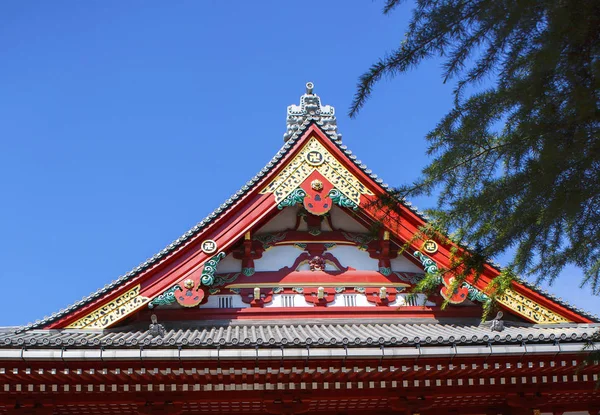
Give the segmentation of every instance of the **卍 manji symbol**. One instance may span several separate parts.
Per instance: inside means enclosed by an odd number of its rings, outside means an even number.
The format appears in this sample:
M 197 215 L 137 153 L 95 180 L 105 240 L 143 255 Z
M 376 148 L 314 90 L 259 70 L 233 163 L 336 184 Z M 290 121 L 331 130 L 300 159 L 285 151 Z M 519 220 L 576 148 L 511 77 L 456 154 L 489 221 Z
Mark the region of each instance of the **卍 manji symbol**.
M 201 247 L 202 251 L 207 254 L 211 254 L 217 251 L 217 245 L 215 241 L 211 240 L 206 240 L 202 242 Z
M 423 245 L 423 250 L 426 252 L 430 254 L 436 253 L 438 250 L 438 245 L 435 241 L 431 240 L 426 240 Z
M 313 151 L 309 151 L 306 155 L 306 160 L 309 164 L 313 166 L 318 166 L 324 163 L 324 157 L 322 153 L 316 150 L 311 150 Z

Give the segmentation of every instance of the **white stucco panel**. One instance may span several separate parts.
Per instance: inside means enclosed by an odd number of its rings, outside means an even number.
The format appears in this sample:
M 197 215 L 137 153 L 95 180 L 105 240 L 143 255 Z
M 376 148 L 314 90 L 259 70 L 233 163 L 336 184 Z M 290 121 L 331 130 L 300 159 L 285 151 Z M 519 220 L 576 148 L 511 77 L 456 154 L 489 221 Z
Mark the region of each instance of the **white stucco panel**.
M 393 271 L 402 272 L 410 272 L 423 273 L 423 267 L 420 267 L 411 262 L 409 259 L 403 256 L 399 256 L 391 260 L 391 267 Z
M 217 273 L 224 273 L 241 272 L 242 266 L 242 261 L 234 258 L 232 254 L 228 254 L 223 260 L 221 260 L 217 266 Z
M 344 212 L 341 208 L 335 206 L 330 210 L 332 225 L 338 230 L 350 232 L 354 232 L 365 233 L 369 230 L 354 219 L 348 214 Z
M 398 307 L 409 306 L 435 306 L 436 304 L 430 301 L 426 300 L 426 294 L 415 294 L 411 296 L 410 294 L 397 294 L 395 301 L 389 303 L 388 306 L 392 307 L 394 306 Z
M 360 250 L 356 246 L 339 245 L 329 251 L 330 253 L 338 259 L 342 266 L 346 267 L 350 266 L 358 270 L 365 270 L 378 271 L 378 260 L 371 258 L 367 252 Z
M 296 258 L 304 251 L 289 245 L 287 246 L 276 246 L 271 248 L 263 253 L 260 259 L 255 260 L 255 269 L 257 272 L 270 271 L 276 271 L 287 266 L 292 266 Z
M 259 229 L 255 233 L 271 233 L 278 232 L 286 230 L 293 229 L 296 223 L 298 208 L 297 206 L 285 207 L 281 212 L 280 212 L 272 219 Z

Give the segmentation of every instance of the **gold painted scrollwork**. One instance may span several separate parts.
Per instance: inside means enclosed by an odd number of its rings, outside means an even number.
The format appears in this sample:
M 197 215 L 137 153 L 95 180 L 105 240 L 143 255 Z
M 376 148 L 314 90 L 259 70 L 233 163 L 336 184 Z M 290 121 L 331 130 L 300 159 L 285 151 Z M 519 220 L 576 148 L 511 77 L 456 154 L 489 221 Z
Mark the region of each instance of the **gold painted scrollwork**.
M 133 311 L 138 309 L 150 301 L 150 299 L 139 295 L 140 291 L 140 285 L 137 285 L 117 298 L 106 304 L 98 308 L 82 318 L 71 324 L 66 328 L 85 329 L 103 329 L 108 327 Z
M 292 160 L 261 192 L 263 194 L 274 193 L 276 205 L 282 201 L 304 181 L 313 171 L 317 170 L 341 192 L 355 203 L 360 206 L 360 198 L 362 194 L 373 195 L 373 193 L 364 185 L 333 156 L 316 138 L 312 137 L 301 150 Z M 318 158 L 316 154 L 322 155 L 322 158 Z
M 561 316 L 523 295 L 513 290 L 509 289 L 505 291 L 504 296 L 498 297 L 498 301 L 506 307 L 527 318 L 539 324 L 552 324 L 569 322 L 571 321 Z

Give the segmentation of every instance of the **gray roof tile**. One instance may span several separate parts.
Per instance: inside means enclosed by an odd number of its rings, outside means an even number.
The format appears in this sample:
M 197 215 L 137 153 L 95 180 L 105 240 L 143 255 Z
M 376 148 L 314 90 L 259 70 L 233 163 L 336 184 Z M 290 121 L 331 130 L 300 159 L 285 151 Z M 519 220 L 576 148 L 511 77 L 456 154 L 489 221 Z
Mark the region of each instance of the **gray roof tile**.
M 19 333 L 9 332 L 0 332 L 0 348 L 28 347 L 57 348 L 65 346 L 81 348 L 114 347 L 122 348 L 192 346 L 216 347 L 221 346 L 254 347 L 258 346 L 271 347 L 307 345 L 320 346 L 346 345 L 350 346 L 381 345 L 455 344 L 520 343 L 524 341 L 533 343 L 570 342 L 588 341 L 600 328 L 600 324 L 527 325 L 505 322 L 506 327 L 502 332 L 491 331 L 489 326 L 472 324 L 382 322 L 373 323 L 353 321 L 349 322 L 301 324 L 291 323 L 279 324 L 270 322 L 252 323 L 231 322 L 224 325 L 204 326 L 185 328 L 167 328 L 164 337 L 154 337 L 146 330 L 136 329 L 127 331 L 35 330 Z

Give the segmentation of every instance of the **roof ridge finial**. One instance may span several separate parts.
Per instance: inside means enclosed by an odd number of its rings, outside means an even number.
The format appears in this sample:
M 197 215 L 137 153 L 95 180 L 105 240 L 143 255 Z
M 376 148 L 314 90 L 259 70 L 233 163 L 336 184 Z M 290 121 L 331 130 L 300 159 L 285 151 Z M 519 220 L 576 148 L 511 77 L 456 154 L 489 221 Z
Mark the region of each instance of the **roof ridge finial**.
M 311 82 L 307 82 L 306 85 L 306 94 L 312 95 L 313 93 L 314 84 Z
M 302 129 L 305 122 L 313 120 L 334 140 L 341 139 L 341 134 L 337 133 L 337 121 L 335 115 L 335 110 L 333 106 L 327 105 L 321 105 L 320 97 L 313 92 L 315 85 L 311 82 L 306 82 L 306 93 L 300 97 L 300 105 L 292 105 L 288 106 L 286 123 L 287 127 L 283 137 L 284 141 L 288 141 L 294 134 Z

